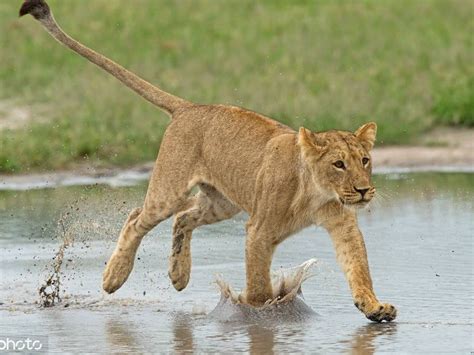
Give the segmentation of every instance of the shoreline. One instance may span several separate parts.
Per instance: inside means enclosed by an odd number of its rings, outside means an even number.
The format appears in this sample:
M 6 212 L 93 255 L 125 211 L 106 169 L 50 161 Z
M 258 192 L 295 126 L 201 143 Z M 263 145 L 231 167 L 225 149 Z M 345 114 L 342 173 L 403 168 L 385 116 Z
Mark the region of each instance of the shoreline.
M 474 156 L 473 143 L 456 147 L 437 147 L 415 146 L 386 147 L 376 148 L 372 151 L 372 155 L 374 168 L 373 175 L 425 172 L 445 172 L 474 173 Z M 109 185 L 113 187 L 132 186 L 149 179 L 154 163 L 153 161 L 128 168 L 97 168 L 90 166 L 82 166 L 76 169 L 68 170 L 12 175 L 0 174 L 0 191 L 19 191 L 35 189 L 53 188 L 65 186 Z

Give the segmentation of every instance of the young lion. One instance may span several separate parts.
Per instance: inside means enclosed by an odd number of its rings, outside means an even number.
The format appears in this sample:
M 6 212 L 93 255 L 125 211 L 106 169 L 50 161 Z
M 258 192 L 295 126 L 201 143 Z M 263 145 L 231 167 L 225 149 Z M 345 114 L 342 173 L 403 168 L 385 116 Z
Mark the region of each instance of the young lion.
M 166 130 L 151 178 L 143 207 L 132 210 L 122 229 L 116 247 L 103 274 L 103 289 L 109 293 L 116 291 L 127 279 L 133 267 L 136 252 L 144 235 L 159 223 L 174 215 L 172 252 L 169 261 L 169 276 L 175 288 L 180 291 L 186 287 L 190 278 L 191 260 L 190 243 L 193 229 L 230 218 L 242 210 L 248 213 L 246 248 L 246 302 L 258 307 L 273 297 L 269 271 L 276 246 L 294 233 L 312 224 L 323 226 L 331 236 L 340 262 L 350 285 L 355 305 L 371 320 L 379 322 L 395 320 L 396 310 L 392 305 L 378 302 L 373 290 L 363 237 L 358 227 L 355 208 L 367 204 L 376 192 L 371 183 L 371 161 L 369 152 L 375 143 L 376 123 L 367 123 L 353 133 L 342 131 L 313 132 L 301 127 L 298 133 L 290 128 L 260 114 L 233 106 L 195 104 L 162 91 L 114 62 L 79 43 L 61 30 L 44 0 L 26 0 L 19 15 L 32 14 L 55 39 L 108 72 L 149 101 L 168 113 L 172 119 Z M 195 196 L 189 194 L 196 184 L 200 190 Z

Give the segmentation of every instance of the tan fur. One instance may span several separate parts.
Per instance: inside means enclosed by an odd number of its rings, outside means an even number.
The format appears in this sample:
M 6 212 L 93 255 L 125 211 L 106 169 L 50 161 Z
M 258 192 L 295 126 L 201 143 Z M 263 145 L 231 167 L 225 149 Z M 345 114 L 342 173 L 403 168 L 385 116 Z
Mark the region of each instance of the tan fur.
M 371 183 L 371 167 L 369 151 L 373 146 L 376 133 L 376 123 L 367 123 L 355 132 L 333 131 L 315 133 L 303 128 L 298 133 L 288 127 L 255 112 L 232 106 L 194 104 L 160 90 L 108 59 L 82 45 L 65 34 L 57 25 L 43 0 L 29 0 L 27 8 L 57 40 L 107 71 L 144 97 L 173 116 L 165 133 L 151 178 L 143 207 L 132 211 L 121 232 L 115 249 L 104 272 L 103 287 L 109 293 L 116 291 L 127 279 L 132 269 L 137 250 L 144 235 L 162 221 L 174 215 L 173 243 L 169 267 L 169 275 L 175 288 L 179 291 L 185 288 L 190 278 L 191 262 L 190 244 L 192 232 L 197 227 L 230 218 L 242 210 L 248 213 L 246 248 L 246 302 L 256 306 L 264 304 L 272 295 L 270 272 L 272 257 L 276 247 L 289 236 L 312 224 L 320 225 L 327 229 L 332 238 L 339 259 L 351 288 L 355 304 L 369 319 L 376 321 L 393 320 L 397 312 L 392 305 L 379 303 L 373 291 L 363 238 L 358 228 L 355 207 L 363 205 L 373 197 L 375 190 Z M 201 192 L 191 197 L 191 189 L 197 185 Z M 369 158 L 367 164 L 363 165 L 363 158 Z M 37 9 L 36 15 L 30 8 Z

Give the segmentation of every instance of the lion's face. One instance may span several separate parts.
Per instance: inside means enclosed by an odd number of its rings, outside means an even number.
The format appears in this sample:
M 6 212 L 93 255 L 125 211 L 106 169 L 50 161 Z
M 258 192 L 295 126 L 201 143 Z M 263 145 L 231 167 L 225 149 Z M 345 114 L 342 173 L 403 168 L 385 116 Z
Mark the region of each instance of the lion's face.
M 324 194 L 327 199 L 335 199 L 345 205 L 364 206 L 374 197 L 375 189 L 371 182 L 372 161 L 369 152 L 372 148 L 375 140 L 376 130 L 376 123 L 369 123 L 359 128 L 355 133 L 340 131 L 333 131 L 314 133 L 302 128 L 299 134 L 299 141 L 302 151 L 303 157 L 313 176 L 314 183 L 318 185 L 318 190 Z

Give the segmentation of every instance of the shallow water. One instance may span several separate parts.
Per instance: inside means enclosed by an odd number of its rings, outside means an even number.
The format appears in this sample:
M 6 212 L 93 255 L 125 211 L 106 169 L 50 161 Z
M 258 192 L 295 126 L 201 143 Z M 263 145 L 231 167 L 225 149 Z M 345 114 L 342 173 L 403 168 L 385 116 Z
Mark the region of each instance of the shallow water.
M 38 338 L 48 345 L 49 352 L 199 352 L 247 352 L 251 353 L 324 352 L 365 353 L 390 352 L 469 352 L 473 350 L 473 220 L 474 174 L 383 174 L 375 179 L 380 195 L 369 211 L 360 211 L 360 224 L 365 237 L 376 293 L 381 300 L 397 305 L 399 314 L 395 323 L 372 324 L 354 307 L 343 275 L 336 263 L 330 240 L 323 229 L 309 228 L 284 242 L 277 251 L 273 264 L 274 268 L 295 266 L 313 257 L 318 258 L 313 277 L 302 285 L 307 304 L 318 314 L 302 323 L 268 322 L 258 323 L 221 322 L 206 316 L 219 301 L 219 292 L 213 280 L 218 272 L 236 288 L 244 286 L 244 224 L 247 217 L 242 214 L 231 220 L 196 230 L 192 241 L 193 267 L 191 282 L 181 294 L 172 288 L 167 276 L 167 259 L 171 243 L 171 220 L 161 224 L 144 239 L 133 274 L 125 285 L 114 295 L 105 295 L 101 289 L 101 274 L 128 210 L 141 204 L 147 186 L 115 188 L 107 187 L 75 187 L 15 192 L 0 192 L 0 256 L 1 260 L 0 299 L 0 338 L 9 336 Z M 74 238 L 74 244 L 66 249 L 62 271 L 62 301 L 57 307 L 39 308 L 37 289 L 52 271 L 52 261 L 64 233 Z

